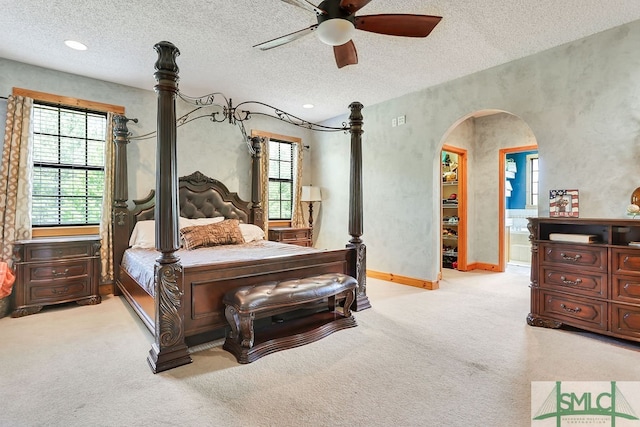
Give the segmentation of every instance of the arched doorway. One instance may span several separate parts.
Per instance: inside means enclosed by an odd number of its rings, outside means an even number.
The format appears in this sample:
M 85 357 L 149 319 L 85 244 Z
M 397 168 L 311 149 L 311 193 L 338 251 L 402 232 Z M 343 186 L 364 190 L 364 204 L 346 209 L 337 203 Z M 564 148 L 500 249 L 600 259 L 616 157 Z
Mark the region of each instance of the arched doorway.
M 466 182 L 466 209 L 467 213 L 466 230 L 466 256 L 467 262 L 465 270 L 505 271 L 506 265 L 505 252 L 505 150 L 537 147 L 537 141 L 529 125 L 518 116 L 502 110 L 482 110 L 464 116 L 451 126 L 441 141 L 441 147 L 453 147 L 467 152 Z

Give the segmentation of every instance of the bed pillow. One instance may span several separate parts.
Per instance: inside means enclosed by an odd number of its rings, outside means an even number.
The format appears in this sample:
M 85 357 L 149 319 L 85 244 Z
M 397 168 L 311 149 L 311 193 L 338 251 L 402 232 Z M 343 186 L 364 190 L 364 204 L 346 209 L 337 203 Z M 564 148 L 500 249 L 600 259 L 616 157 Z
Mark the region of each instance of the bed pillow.
M 235 219 L 228 219 L 223 221 L 206 225 L 201 225 L 191 226 L 180 229 L 180 234 L 183 241 L 183 245 L 185 249 L 189 250 L 208 246 L 212 246 L 244 243 L 244 239 L 239 226 L 239 220 Z
M 155 248 L 155 220 L 145 220 L 136 222 L 136 224 L 130 237 L 129 244 L 132 248 Z
M 252 224 L 239 223 L 239 226 L 245 242 L 251 242 L 261 240 L 263 240 L 265 236 L 264 230 L 256 225 Z
M 181 228 L 190 226 L 194 226 L 209 225 L 209 224 L 222 222 L 226 218 L 222 216 L 211 218 L 190 218 L 180 217 L 179 223 Z

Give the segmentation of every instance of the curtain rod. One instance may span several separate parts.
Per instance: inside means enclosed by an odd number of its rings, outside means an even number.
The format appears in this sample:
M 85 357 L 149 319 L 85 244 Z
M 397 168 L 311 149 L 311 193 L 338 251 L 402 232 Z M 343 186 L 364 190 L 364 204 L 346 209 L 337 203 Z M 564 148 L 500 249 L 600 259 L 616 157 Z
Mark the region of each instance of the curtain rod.
M 0 96 L 0 98 L 7 100 L 8 100 L 8 97 L 2 96 Z

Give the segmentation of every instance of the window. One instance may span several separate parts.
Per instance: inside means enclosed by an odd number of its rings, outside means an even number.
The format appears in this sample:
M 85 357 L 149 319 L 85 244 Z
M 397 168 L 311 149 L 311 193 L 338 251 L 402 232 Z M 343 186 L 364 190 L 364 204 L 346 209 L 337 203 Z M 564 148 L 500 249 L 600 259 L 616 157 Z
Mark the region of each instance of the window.
M 104 150 L 106 134 L 106 113 L 36 102 L 34 103 L 33 192 L 32 220 L 33 226 L 60 226 L 95 225 L 100 223 L 104 181 Z
M 294 148 L 292 143 L 279 140 L 271 139 L 269 142 L 269 186 L 268 209 L 268 218 L 271 220 L 290 220 L 292 216 L 293 198 L 293 162 Z
M 526 156 L 526 163 L 527 185 L 527 208 L 537 208 L 539 195 L 539 182 L 538 153 L 534 154 L 530 154 Z

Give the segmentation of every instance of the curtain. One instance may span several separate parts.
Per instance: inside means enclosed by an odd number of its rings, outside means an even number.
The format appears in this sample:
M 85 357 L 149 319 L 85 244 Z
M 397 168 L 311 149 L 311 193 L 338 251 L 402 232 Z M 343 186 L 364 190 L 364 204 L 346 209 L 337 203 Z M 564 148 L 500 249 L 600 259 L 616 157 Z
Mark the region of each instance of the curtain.
M 114 183 L 115 155 L 115 147 L 113 131 L 113 113 L 109 112 L 107 115 L 107 126 L 105 138 L 105 177 L 100 229 L 101 249 L 100 247 L 101 270 L 101 283 L 112 283 L 114 278 L 113 255 L 112 247 L 113 243 L 112 214 Z
M 33 99 L 20 96 L 9 96 L 7 103 L 7 115 L 2 156 L 2 162 L 0 166 L 0 206 L 5 207 L 0 213 L 0 256 L 2 260 L 12 266 L 12 257 L 13 241 L 31 238 L 31 211 L 33 168 L 33 134 L 32 129 Z
M 294 148 L 294 172 L 295 174 L 293 182 L 293 195 L 292 218 L 292 227 L 305 227 L 302 205 L 301 199 L 302 187 L 303 146 L 301 142 L 291 144 Z
M 261 191 L 261 202 L 263 210 L 263 215 L 265 219 L 264 224 L 264 230 L 266 235 L 268 235 L 268 226 L 269 200 L 268 202 L 269 194 L 269 143 L 270 139 L 267 137 L 260 137 L 262 147 L 261 152 L 261 169 L 260 173 Z

